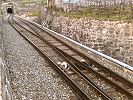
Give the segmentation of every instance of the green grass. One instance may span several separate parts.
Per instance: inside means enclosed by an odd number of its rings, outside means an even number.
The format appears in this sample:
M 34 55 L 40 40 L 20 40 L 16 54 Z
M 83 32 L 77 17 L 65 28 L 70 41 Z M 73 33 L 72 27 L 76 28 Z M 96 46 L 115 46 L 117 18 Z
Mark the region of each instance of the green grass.
M 85 17 L 96 19 L 105 20 L 115 20 L 113 21 L 119 20 L 126 21 L 130 21 L 132 20 L 130 7 L 129 5 L 125 5 L 121 6 L 120 5 L 116 5 L 116 6 L 109 7 L 107 8 L 103 8 L 99 9 L 99 7 L 91 8 L 93 7 L 82 8 L 82 9 L 78 11 L 64 12 L 63 11 L 56 8 L 53 8 L 54 10 L 58 12 L 58 13 L 63 15 L 66 16 L 70 17 L 74 17 L 78 18 Z M 121 7 L 123 8 L 120 8 Z
M 20 2 L 23 4 L 27 4 L 39 2 L 43 3 L 47 0 L 24 0 Z
M 41 14 L 41 12 L 39 11 L 33 11 L 35 12 L 31 12 L 31 13 L 27 15 L 31 17 L 34 16 L 40 16 Z

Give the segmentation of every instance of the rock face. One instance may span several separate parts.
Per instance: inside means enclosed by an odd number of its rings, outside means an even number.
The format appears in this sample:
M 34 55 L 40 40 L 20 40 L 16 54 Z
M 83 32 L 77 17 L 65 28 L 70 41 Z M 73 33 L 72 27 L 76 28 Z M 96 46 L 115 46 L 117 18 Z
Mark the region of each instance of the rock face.
M 105 21 L 93 20 L 86 18 L 72 18 L 66 17 L 59 15 L 61 16 L 55 16 L 51 18 L 51 23 L 49 27 L 53 30 L 60 33 L 77 41 L 89 47 L 99 51 L 110 56 L 128 64 L 132 66 L 133 66 L 133 38 L 132 25 L 131 23 L 127 23 L 116 21 Z M 48 27 L 48 24 L 46 19 L 46 26 Z M 46 18 L 50 21 L 50 17 Z

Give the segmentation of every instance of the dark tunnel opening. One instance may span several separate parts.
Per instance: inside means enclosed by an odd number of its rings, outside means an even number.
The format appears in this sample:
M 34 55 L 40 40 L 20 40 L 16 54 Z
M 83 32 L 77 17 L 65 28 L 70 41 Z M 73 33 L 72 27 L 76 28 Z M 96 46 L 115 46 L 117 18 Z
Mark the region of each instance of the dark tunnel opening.
M 12 14 L 13 12 L 12 8 L 8 8 L 7 11 L 7 13 Z

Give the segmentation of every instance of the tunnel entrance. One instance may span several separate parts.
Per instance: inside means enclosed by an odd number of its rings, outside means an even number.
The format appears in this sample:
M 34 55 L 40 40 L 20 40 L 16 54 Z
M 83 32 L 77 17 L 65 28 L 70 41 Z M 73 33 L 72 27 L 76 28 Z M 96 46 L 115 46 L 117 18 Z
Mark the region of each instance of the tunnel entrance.
M 8 8 L 7 11 L 8 12 L 6 13 L 13 14 L 13 12 L 12 8 Z

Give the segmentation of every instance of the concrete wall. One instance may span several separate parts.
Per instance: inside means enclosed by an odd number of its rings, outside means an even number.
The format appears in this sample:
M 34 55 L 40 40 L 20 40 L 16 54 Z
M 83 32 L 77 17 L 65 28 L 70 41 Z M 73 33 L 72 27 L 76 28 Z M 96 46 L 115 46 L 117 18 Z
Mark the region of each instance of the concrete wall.
M 116 21 L 105 21 L 93 20 L 85 18 L 81 18 L 79 19 L 75 18 L 71 18 L 62 16 L 53 16 L 51 19 L 52 24 L 51 24 L 50 28 L 55 31 L 65 35 L 66 36 L 71 38 L 89 47 L 99 51 L 110 56 L 128 64 L 132 66 L 133 66 L 133 38 L 132 25 L 131 23 L 127 23 Z M 49 17 L 48 20 L 50 20 Z M 47 25 L 46 25 L 47 27 L 49 26 Z M 47 21 L 46 22 L 48 25 Z

